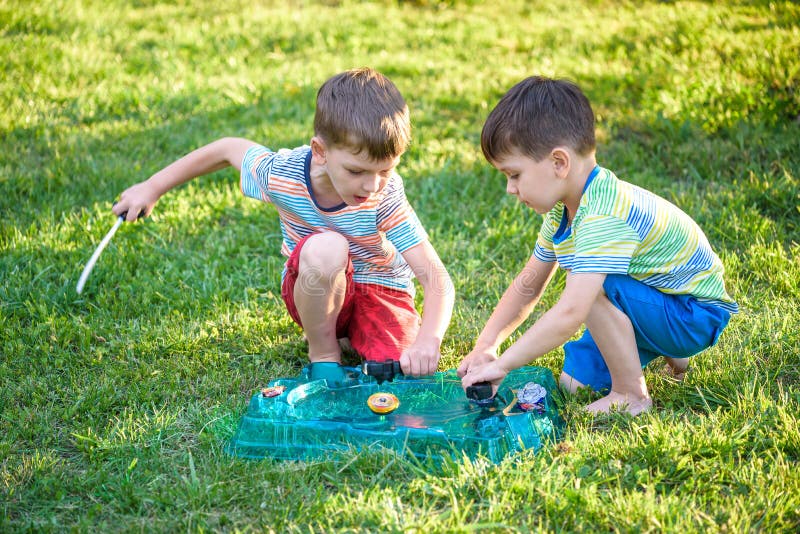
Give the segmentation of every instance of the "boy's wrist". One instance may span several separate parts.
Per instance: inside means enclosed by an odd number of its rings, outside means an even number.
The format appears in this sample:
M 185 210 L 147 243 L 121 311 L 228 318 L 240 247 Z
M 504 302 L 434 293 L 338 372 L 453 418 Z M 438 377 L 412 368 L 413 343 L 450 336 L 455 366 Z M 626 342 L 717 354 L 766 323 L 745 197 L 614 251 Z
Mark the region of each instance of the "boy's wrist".
M 503 352 L 498 359 L 498 363 L 507 373 L 513 370 L 528 364 L 536 358 L 534 357 L 529 357 L 527 352 L 519 348 L 516 343 Z
M 516 368 L 521 366 L 514 366 L 512 362 L 509 362 L 507 358 L 505 359 L 501 356 L 495 360 L 495 363 L 506 375 Z
M 441 337 L 429 334 L 423 332 L 419 332 L 414 342 L 415 345 L 419 345 L 422 344 L 435 346 L 437 350 L 440 349 L 442 341 Z
M 168 174 L 164 173 L 163 169 L 147 179 L 144 183 L 149 189 L 152 194 L 157 198 L 159 198 L 169 191 L 170 187 L 169 185 L 171 178 Z
M 499 344 L 484 341 L 479 338 L 475 343 L 473 351 L 478 351 L 486 353 L 493 354 L 496 358 L 497 355 Z

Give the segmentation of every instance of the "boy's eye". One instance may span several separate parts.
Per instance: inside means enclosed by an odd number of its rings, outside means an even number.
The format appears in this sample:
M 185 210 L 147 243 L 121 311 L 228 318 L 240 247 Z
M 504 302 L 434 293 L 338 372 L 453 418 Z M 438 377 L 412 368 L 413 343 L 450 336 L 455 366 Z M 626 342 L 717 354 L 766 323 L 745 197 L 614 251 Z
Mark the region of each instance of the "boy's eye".
M 350 174 L 355 175 L 359 175 L 363 173 L 363 170 L 358 170 L 346 169 Z

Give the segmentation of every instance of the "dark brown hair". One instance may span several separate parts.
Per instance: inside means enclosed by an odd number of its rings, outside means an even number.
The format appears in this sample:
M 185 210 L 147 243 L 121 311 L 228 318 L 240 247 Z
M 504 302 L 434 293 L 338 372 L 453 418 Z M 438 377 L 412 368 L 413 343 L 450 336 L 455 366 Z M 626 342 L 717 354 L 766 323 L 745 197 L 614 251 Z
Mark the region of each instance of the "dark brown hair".
M 558 146 L 568 146 L 581 155 L 586 155 L 595 149 L 594 115 L 589 102 L 578 86 L 567 80 L 533 76 L 518 83 L 505 94 L 488 116 L 481 133 L 481 148 L 488 161 L 492 162 L 517 151 L 539 162 L 548 155 L 552 149 Z
M 319 89 L 314 124 L 315 133 L 331 146 L 348 148 L 356 152 L 366 151 L 372 159 L 379 160 L 394 158 L 402 154 L 410 144 L 411 130 L 408 106 L 397 88 L 388 78 L 371 68 L 359 68 L 340 73 L 327 80 Z

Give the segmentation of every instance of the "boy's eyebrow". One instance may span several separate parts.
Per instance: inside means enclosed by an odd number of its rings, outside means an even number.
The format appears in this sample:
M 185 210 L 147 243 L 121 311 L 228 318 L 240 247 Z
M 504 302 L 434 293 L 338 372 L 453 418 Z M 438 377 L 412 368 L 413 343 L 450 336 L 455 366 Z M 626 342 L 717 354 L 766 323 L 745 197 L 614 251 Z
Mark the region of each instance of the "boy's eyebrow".
M 370 170 L 367 166 L 364 166 L 361 162 L 357 161 L 347 161 L 342 164 L 351 171 L 355 170 L 359 171 Z M 396 169 L 399 162 L 399 157 L 397 161 L 395 159 L 389 167 L 380 169 L 375 172 L 390 172 Z
M 507 170 L 514 165 L 510 165 L 508 161 L 504 158 L 502 161 L 497 159 L 490 161 L 491 165 L 495 167 L 498 171 L 503 172 L 507 171 Z
M 346 163 L 342 165 L 350 171 L 366 171 L 371 170 L 360 165 L 356 164 L 350 164 Z M 396 167 L 396 165 L 390 167 L 385 169 L 381 169 L 375 172 L 388 172 L 393 171 Z

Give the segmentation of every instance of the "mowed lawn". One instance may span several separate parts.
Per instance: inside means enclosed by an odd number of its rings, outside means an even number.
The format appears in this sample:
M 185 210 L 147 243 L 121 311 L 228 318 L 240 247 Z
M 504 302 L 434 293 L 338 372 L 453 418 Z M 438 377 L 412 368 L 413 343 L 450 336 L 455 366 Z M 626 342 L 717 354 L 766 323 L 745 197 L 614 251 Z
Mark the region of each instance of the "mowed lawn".
M 800 530 L 800 309 L 800 6 L 791 2 L 434 1 L 356 2 L 0 0 L 0 531 L 240 531 L 244 532 L 413 531 L 790 532 Z M 592 101 L 598 119 L 598 163 L 674 202 L 698 221 L 726 265 L 728 289 L 742 308 L 716 346 L 696 357 L 686 382 L 677 383 L 652 368 L 645 371 L 656 409 L 640 417 L 590 417 L 581 411 L 590 394 L 568 399 L 562 409 L 567 425 L 563 442 L 493 465 L 483 461 L 448 460 L 437 468 L 377 450 L 316 462 L 242 461 L 222 451 L 252 393 L 275 377 L 296 375 L 307 359 L 301 332 L 288 318 L 280 298 L 280 229 L 274 208 L 242 197 L 231 169 L 192 182 L 161 199 L 151 219 L 122 226 L 79 296 L 74 286 L 94 247 L 115 221 L 109 208 L 119 193 L 192 149 L 223 136 L 244 136 L 276 149 L 304 144 L 311 138 L 317 86 L 340 70 L 367 65 L 391 77 L 410 105 L 414 140 L 399 168 L 414 207 L 453 277 L 458 294 L 453 321 L 443 344 L 442 370 L 457 366 L 510 281 L 532 251 L 541 219 L 505 194 L 504 178 L 483 160 L 478 141 L 484 118 L 506 89 L 530 74 L 566 77 L 578 82 Z M 559 275 L 531 319 L 553 304 L 564 281 Z M 559 348 L 537 362 L 558 374 L 564 355 Z

